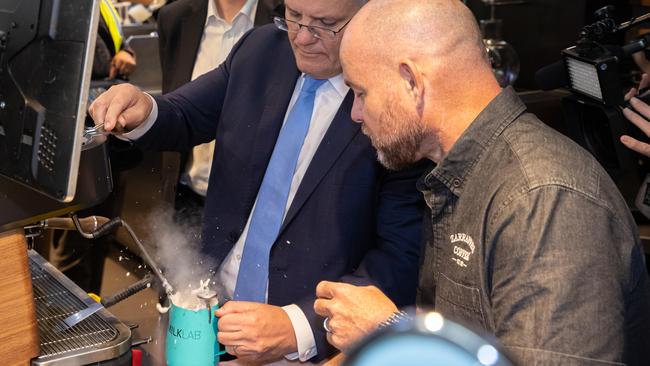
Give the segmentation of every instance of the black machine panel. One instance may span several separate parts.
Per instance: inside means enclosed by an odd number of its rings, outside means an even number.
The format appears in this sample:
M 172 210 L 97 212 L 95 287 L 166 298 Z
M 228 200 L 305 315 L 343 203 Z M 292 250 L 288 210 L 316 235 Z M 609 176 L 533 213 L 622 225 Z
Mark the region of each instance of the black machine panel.
M 81 140 L 99 12 L 97 1 L 81 0 L 3 0 L 0 6 L 0 174 L 63 202 L 72 201 L 75 192 L 81 145 Z

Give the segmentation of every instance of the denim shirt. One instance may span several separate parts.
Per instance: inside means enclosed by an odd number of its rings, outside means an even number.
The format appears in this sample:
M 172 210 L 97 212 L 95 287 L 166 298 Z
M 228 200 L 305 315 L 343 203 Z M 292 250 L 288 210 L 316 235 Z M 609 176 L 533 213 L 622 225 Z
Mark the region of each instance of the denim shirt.
M 463 134 L 440 164 L 417 183 L 431 211 L 427 220 L 418 291 L 418 306 L 433 307 L 446 317 L 461 323 L 478 332 L 495 335 L 503 349 L 516 365 L 609 365 L 613 364 L 650 365 L 650 286 L 636 225 L 621 195 L 605 171 L 590 154 L 525 111 L 525 106 L 512 89 L 507 87 L 489 104 Z

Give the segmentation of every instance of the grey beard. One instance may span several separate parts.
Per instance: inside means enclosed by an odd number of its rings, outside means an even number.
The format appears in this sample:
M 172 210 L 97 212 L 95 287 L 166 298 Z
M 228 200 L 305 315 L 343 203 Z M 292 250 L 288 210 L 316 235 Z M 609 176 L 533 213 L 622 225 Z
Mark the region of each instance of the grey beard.
M 393 171 L 398 171 L 407 168 L 416 162 L 416 152 L 422 140 L 421 135 L 412 135 L 405 139 L 401 139 L 390 144 L 377 149 L 377 153 L 378 161 L 386 168 Z
M 380 118 L 382 124 L 385 125 L 395 127 L 396 136 L 390 136 L 385 142 L 379 141 L 372 141 L 378 153 L 378 161 L 389 170 L 397 171 L 408 167 L 417 161 L 417 152 L 423 140 L 424 136 L 423 126 L 416 120 L 410 120 L 396 116 L 402 110 L 394 103 L 390 103 L 391 105 Z

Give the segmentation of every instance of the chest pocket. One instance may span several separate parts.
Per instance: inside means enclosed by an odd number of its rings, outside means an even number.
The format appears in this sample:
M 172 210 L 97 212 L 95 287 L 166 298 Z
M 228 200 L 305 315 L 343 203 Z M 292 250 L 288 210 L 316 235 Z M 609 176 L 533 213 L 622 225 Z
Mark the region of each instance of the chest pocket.
M 437 311 L 447 318 L 470 328 L 475 331 L 479 331 L 487 330 L 487 325 L 482 305 L 480 292 L 478 288 L 463 285 L 454 281 L 441 272 L 437 281 L 435 307 Z

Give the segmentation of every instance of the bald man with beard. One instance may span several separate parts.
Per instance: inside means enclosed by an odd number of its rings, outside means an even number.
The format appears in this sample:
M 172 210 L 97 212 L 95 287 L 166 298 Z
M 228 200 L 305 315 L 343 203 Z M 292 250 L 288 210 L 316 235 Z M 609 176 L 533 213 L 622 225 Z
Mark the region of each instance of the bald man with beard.
M 438 165 L 417 183 L 430 209 L 418 288 L 418 307 L 430 308 L 480 333 L 495 334 L 507 355 L 518 365 L 573 365 L 648 364 L 649 340 L 650 287 L 637 227 L 625 203 L 608 175 L 590 154 L 528 113 L 513 88 L 501 89 L 493 76 L 473 14 L 458 0 L 373 0 L 353 18 L 341 43 L 341 58 L 345 80 L 356 94 L 351 116 L 371 139 L 382 164 L 396 170 L 425 157 Z M 314 311 L 325 317 L 329 342 L 344 351 L 398 311 L 396 306 L 375 287 L 358 287 L 342 283 L 320 282 Z

